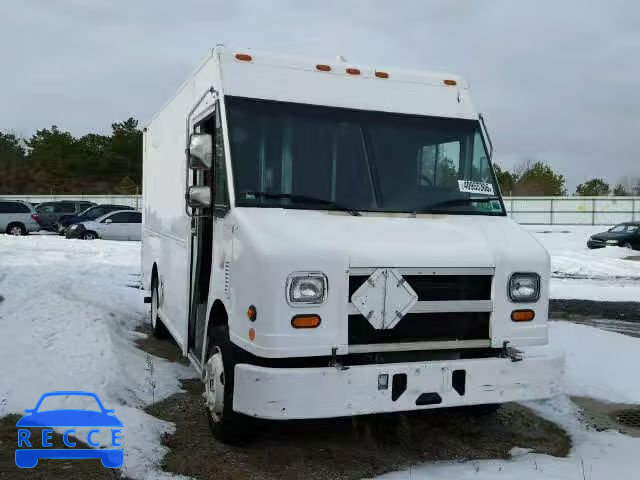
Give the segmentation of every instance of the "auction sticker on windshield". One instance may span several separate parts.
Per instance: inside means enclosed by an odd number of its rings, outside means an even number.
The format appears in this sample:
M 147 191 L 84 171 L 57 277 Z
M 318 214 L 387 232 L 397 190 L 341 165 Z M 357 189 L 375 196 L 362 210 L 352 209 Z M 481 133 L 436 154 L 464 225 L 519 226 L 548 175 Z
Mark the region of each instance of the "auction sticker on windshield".
M 458 180 L 459 190 L 460 192 L 480 194 L 484 194 L 493 195 L 494 191 L 493 185 L 489 183 L 472 181 L 464 180 Z

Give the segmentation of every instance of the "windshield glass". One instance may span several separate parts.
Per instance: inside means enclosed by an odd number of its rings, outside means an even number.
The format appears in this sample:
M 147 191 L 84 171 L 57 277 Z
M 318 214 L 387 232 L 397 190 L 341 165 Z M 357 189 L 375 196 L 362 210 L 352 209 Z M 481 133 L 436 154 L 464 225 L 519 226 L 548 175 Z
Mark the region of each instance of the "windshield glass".
M 469 213 L 491 215 L 505 215 L 477 121 L 470 120 L 412 116 L 379 112 L 361 111 L 230 97 L 226 97 L 226 101 L 237 206 L 250 206 L 328 209 L 346 208 L 364 211 Z

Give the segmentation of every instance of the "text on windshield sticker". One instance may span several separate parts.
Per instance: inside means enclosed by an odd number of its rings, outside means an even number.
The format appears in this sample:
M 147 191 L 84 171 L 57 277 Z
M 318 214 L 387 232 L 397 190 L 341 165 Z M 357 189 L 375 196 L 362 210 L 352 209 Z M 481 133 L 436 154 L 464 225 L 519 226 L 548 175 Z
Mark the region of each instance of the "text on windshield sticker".
M 469 193 L 484 194 L 493 195 L 494 191 L 493 184 L 488 183 L 464 180 L 458 180 L 459 190 L 461 192 Z

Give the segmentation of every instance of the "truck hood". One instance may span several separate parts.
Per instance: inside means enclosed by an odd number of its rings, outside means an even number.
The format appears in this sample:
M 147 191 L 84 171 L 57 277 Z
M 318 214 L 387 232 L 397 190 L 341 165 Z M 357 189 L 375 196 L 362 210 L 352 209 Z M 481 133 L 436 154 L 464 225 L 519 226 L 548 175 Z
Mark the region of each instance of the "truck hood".
M 413 216 L 389 214 L 366 214 L 355 216 L 340 212 L 263 208 L 236 208 L 235 215 L 239 238 L 250 243 L 263 255 L 276 256 L 322 255 L 326 258 L 338 258 L 346 256 L 350 267 L 373 267 L 377 266 L 398 267 L 497 267 L 503 259 L 509 259 L 518 263 L 518 269 L 539 271 L 549 260 L 546 250 L 525 230 L 507 217 L 468 215 L 423 215 Z

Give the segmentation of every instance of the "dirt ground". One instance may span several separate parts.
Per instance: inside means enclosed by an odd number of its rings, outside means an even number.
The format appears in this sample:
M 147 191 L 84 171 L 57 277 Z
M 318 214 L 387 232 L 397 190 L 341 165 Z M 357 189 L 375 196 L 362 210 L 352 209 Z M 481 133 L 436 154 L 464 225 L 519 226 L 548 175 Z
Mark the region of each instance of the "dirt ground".
M 570 438 L 557 426 L 540 418 L 527 408 L 516 404 L 505 405 L 498 413 L 482 417 L 475 417 L 459 411 L 437 411 L 406 415 L 382 416 L 332 420 L 278 423 L 272 422 L 255 422 L 256 438 L 241 447 L 231 447 L 217 442 L 210 432 L 203 402 L 201 381 L 196 380 L 184 381 L 185 393 L 177 394 L 147 410 L 151 415 L 176 423 L 176 434 L 163 436 L 163 442 L 172 450 L 164 459 L 162 469 L 200 479 L 307 479 L 362 479 L 405 468 L 420 462 L 442 460 L 462 460 L 492 458 L 507 458 L 512 447 L 530 448 L 535 452 L 566 457 L 571 446 Z
M 512 447 L 530 448 L 535 452 L 566 457 L 571 447 L 571 440 L 563 430 L 539 417 L 529 409 L 517 404 L 507 404 L 497 413 L 482 417 L 476 417 L 459 410 L 420 412 L 411 414 L 300 422 L 255 422 L 256 437 L 244 445 L 233 447 L 219 443 L 211 434 L 202 397 L 202 383 L 198 380 L 187 380 L 183 382 L 184 392 L 173 396 L 147 410 L 152 416 L 176 423 L 176 434 L 163 436 L 163 443 L 172 450 L 164 459 L 162 469 L 200 479 L 242 480 L 247 479 L 362 479 L 402 469 L 421 462 L 443 460 L 453 461 L 492 458 L 507 458 Z M 170 341 L 159 341 L 150 337 L 137 343 L 142 349 L 171 360 L 179 359 L 179 349 Z
M 566 319 L 571 321 L 575 318 L 588 318 L 611 319 L 640 322 L 640 303 L 634 302 L 607 302 L 584 300 L 550 300 L 550 318 L 555 319 Z
M 0 480 L 18 480 L 22 479 L 39 480 L 57 479 L 74 480 L 84 480 L 88 479 L 107 480 L 122 479 L 120 470 L 104 468 L 99 459 L 75 460 L 68 460 L 46 459 L 40 460 L 35 468 L 29 469 L 18 468 L 15 464 L 15 450 L 17 446 L 17 433 L 16 422 L 22 417 L 19 415 L 10 415 L 0 419 Z M 30 441 L 33 446 L 40 445 L 42 440 L 41 429 L 31 429 Z M 54 433 L 52 437 L 53 448 L 65 448 L 61 435 Z M 89 448 L 86 444 L 74 439 L 77 443 L 79 448 Z
M 572 401 L 581 409 L 582 420 L 593 428 L 598 431 L 611 430 L 616 430 L 627 435 L 640 438 L 640 427 L 627 426 L 619 421 L 619 414 L 627 410 L 640 411 L 639 405 L 628 405 L 602 402 L 591 398 L 583 397 L 572 397 Z

